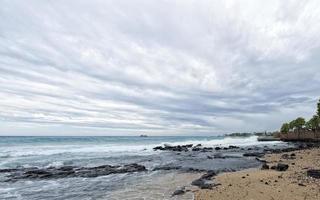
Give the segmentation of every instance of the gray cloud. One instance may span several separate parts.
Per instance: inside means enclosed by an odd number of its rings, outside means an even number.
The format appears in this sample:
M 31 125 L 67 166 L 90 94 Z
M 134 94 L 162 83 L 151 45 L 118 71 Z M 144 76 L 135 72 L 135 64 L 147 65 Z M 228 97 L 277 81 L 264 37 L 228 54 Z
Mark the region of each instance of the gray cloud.
M 317 1 L 206 1 L 167 1 L 163 0 L 157 1 L 69 0 L 71 1 L 51 0 L 42 1 L 2 0 L 0 6 L 0 135 L 26 134 L 89 135 L 135 134 L 142 133 L 167 135 L 192 134 L 214 134 L 238 131 L 260 131 L 277 129 L 282 122 L 298 116 L 310 117 L 313 113 L 320 89 L 320 41 L 318 35 L 320 28 L 320 8 Z

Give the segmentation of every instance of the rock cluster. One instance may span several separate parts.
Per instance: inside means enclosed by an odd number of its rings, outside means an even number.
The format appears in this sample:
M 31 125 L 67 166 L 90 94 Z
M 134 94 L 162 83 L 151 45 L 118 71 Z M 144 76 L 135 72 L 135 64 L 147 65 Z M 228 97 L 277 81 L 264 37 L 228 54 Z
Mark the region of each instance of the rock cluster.
M 195 146 L 192 145 L 192 144 L 189 144 L 185 145 L 179 145 L 173 146 L 169 145 L 159 146 L 154 147 L 153 150 L 158 151 L 156 150 L 167 151 L 176 151 L 180 152 L 185 151 L 183 152 L 192 151 L 207 152 L 211 152 L 214 150 L 218 151 L 221 150 L 237 149 L 241 148 L 240 147 L 232 145 L 231 145 L 228 147 L 214 147 L 216 148 L 210 147 L 202 147 L 201 143 Z
M 158 166 L 153 169 L 153 171 L 164 170 L 166 171 L 171 170 L 178 170 L 182 168 L 181 166 L 174 166 L 168 165 L 164 165 L 162 166 Z
M 315 170 L 316 169 L 311 169 L 307 171 L 307 176 L 318 179 L 320 179 L 320 170 L 319 169 Z
M 261 170 L 266 170 L 270 169 L 269 165 L 265 163 L 264 163 L 261 168 Z
M 260 158 L 264 156 L 265 154 L 266 153 L 258 152 L 253 152 L 249 153 L 244 153 L 243 156 L 246 157 L 256 157 Z
M 187 144 L 189 145 L 181 145 L 173 146 L 169 145 L 159 146 L 153 148 L 153 150 L 154 150 L 157 151 L 155 150 L 170 151 L 176 151 L 180 152 L 185 151 L 186 153 L 189 149 L 190 148 L 194 145 L 190 144 Z
M 3 173 L 11 173 L 7 177 L 7 181 L 14 181 L 22 179 L 52 179 L 72 177 L 86 177 L 86 178 L 102 176 L 113 174 L 147 171 L 145 166 L 134 163 L 133 164 L 129 164 L 121 166 L 104 165 L 95 167 L 77 167 L 73 166 L 53 167 L 45 168 L 41 169 L 37 168 L 29 168 L 7 169 L 2 169 L 0 172 Z
M 296 156 L 293 152 L 292 154 L 288 155 L 290 154 L 284 154 L 280 157 L 283 159 L 295 159 L 296 157 Z
M 185 188 L 181 188 L 176 190 L 175 190 L 172 195 L 173 196 L 179 195 L 183 195 L 186 191 L 185 192 Z
M 216 176 L 218 174 L 214 171 L 209 171 L 203 175 L 198 179 L 195 180 L 190 184 L 198 187 L 201 189 L 211 189 L 216 186 L 220 185 L 221 184 L 216 184 L 212 183 L 212 177 Z
M 261 170 L 268 170 L 270 169 L 278 171 L 286 171 L 289 167 L 289 165 L 281 163 L 279 163 L 276 165 L 270 167 L 268 164 L 264 163 L 261 168 Z
M 289 165 L 281 163 L 279 163 L 276 165 L 269 168 L 271 169 L 279 171 L 286 171 L 289 167 Z

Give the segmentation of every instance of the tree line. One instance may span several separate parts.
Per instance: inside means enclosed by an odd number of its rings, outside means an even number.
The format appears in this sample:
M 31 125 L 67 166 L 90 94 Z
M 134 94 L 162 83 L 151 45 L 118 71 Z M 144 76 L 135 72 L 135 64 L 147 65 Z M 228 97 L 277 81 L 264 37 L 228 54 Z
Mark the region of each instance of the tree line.
M 280 130 L 282 134 L 283 133 L 287 133 L 290 131 L 297 130 L 298 132 L 298 133 L 303 129 L 311 130 L 315 132 L 315 131 L 320 130 L 320 99 L 317 104 L 317 109 L 316 113 L 310 120 L 306 121 L 303 117 L 299 117 L 296 119 L 289 122 L 283 124 Z

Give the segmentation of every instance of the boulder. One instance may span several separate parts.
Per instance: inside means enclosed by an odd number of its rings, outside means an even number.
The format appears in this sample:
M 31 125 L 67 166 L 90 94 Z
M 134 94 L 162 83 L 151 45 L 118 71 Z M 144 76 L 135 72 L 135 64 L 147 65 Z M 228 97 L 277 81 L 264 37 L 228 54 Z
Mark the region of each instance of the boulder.
M 177 191 L 176 189 L 172 195 L 173 196 L 179 195 L 183 195 L 185 192 L 185 190 L 183 189 L 177 189 Z
M 161 146 L 157 146 L 152 149 L 154 150 L 156 151 L 157 150 L 165 150 L 165 148 Z
M 291 155 L 287 154 L 284 154 L 280 157 L 283 159 L 295 159 L 296 158 L 294 153 L 290 154 Z
M 165 171 L 172 170 L 178 170 L 182 168 L 181 166 L 173 166 L 169 165 L 165 165 L 163 166 L 159 166 L 154 168 L 152 171 L 165 170 Z
M 216 153 L 215 155 L 214 153 L 214 158 L 217 159 L 225 159 L 226 157 L 221 153 Z
M 279 171 L 286 171 L 289 167 L 289 165 L 281 163 L 279 163 L 275 166 L 272 166 L 271 169 Z
M 192 144 L 190 145 L 191 144 L 187 145 L 182 145 L 172 146 L 168 144 L 165 144 L 164 147 L 160 146 L 157 146 L 152 149 L 155 150 L 159 150 L 174 151 L 182 152 L 183 151 L 187 152 L 189 147 L 190 149 L 192 146 Z
M 198 179 L 194 180 L 191 184 L 192 185 L 197 186 L 202 189 L 211 189 L 215 186 L 220 185 L 218 184 L 213 184 L 211 179 L 213 179 L 211 178 L 217 175 L 217 173 L 215 171 L 211 170 L 209 171 L 208 171 Z
M 268 165 L 265 163 L 264 163 L 261 168 L 261 170 L 268 170 L 270 168 L 269 165 Z
M 193 151 L 201 151 L 203 149 L 201 148 L 200 148 L 196 146 L 197 147 L 193 147 L 192 150 Z
M 204 179 L 200 178 L 201 179 L 197 179 L 195 180 L 190 184 L 198 187 L 201 189 L 212 189 L 212 188 L 220 185 L 222 184 L 215 184 Z
M 320 169 L 314 170 L 316 169 L 311 169 L 307 171 L 307 176 L 318 179 L 320 179 Z
M 211 147 L 204 147 L 204 149 L 203 147 L 201 151 L 204 152 L 209 152 L 213 151 L 213 148 Z
M 117 166 L 105 165 L 93 167 L 77 167 L 73 166 L 53 167 L 46 168 L 40 169 L 36 168 L 36 169 L 27 168 L 17 169 L 7 176 L 9 179 L 6 181 L 14 181 L 22 179 L 54 179 L 72 177 L 89 177 L 87 178 L 94 177 L 103 176 L 111 174 L 138 172 L 146 171 L 145 166 L 134 163 L 133 164 L 129 164 L 121 166 Z
M 215 147 L 215 151 L 216 149 L 217 151 L 223 149 L 220 147 Z
M 264 156 L 265 154 L 261 152 L 253 152 L 251 153 L 244 153 L 243 156 L 246 157 L 258 157 L 259 158 Z
M 203 175 L 202 174 L 201 179 L 204 179 L 209 180 L 213 177 L 217 175 L 217 173 L 215 171 L 211 170 L 209 171 Z
M 199 187 L 205 183 L 205 180 L 204 180 L 200 178 L 198 179 L 197 179 L 193 181 L 192 181 L 191 185 L 198 186 Z

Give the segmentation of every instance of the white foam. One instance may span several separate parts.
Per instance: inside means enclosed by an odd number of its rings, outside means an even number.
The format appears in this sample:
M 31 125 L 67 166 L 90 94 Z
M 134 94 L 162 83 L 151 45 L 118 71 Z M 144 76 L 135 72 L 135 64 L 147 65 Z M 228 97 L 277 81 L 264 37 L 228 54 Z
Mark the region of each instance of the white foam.
M 217 146 L 227 146 L 231 145 L 242 146 L 261 145 L 270 144 L 277 144 L 282 142 L 277 141 L 269 142 L 258 142 L 256 135 L 251 137 L 242 138 L 238 137 L 227 137 L 220 139 L 194 140 L 190 140 L 175 142 L 168 142 L 164 141 L 160 143 L 148 144 L 129 145 L 123 144 L 94 144 L 90 145 L 86 144 L 72 145 L 68 144 L 52 145 L 39 145 L 35 146 L 31 145 L 25 146 L 12 146 L 0 148 L 0 152 L 5 152 L 5 157 L 26 157 L 30 156 L 62 154 L 69 153 L 105 153 L 107 157 L 108 155 L 123 154 L 144 154 L 157 153 L 153 151 L 153 147 L 166 144 L 175 145 L 194 144 L 192 145 L 201 144 L 204 146 L 212 147 Z
M 247 146 L 273 144 L 279 144 L 283 142 L 279 141 L 265 142 L 260 142 L 257 140 L 258 136 L 253 136 L 249 137 L 226 137 L 221 139 L 203 140 L 192 140 L 180 142 L 162 143 L 162 145 L 166 144 L 173 145 L 194 144 L 192 145 L 201 144 L 204 146 L 211 147 L 217 146 L 221 146 L 223 147 L 231 145 L 242 146 Z
M 105 154 L 112 153 L 141 153 L 141 154 L 145 153 L 149 153 L 155 145 L 117 145 L 106 145 L 99 144 L 95 145 L 69 145 L 39 146 L 14 146 L 6 147 L 6 157 L 23 157 L 43 155 L 65 154 L 66 153 L 107 153 Z M 0 147 L 0 152 L 2 150 Z

